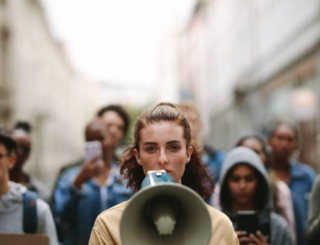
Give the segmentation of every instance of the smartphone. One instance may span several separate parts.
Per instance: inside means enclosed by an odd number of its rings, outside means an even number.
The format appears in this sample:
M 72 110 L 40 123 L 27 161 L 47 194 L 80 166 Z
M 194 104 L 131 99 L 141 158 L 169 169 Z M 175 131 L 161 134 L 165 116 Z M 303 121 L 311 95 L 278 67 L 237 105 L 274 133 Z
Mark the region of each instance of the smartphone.
M 271 238 L 270 229 L 270 214 L 269 212 L 263 213 L 258 213 L 254 211 L 239 211 L 237 212 L 236 223 L 236 230 L 241 231 L 246 231 L 248 236 L 251 234 L 256 234 L 257 231 L 260 231 L 264 236 L 266 240 L 270 243 Z
M 95 156 L 100 155 L 100 157 L 95 161 L 98 162 L 102 160 L 102 145 L 100 141 L 89 141 L 85 143 L 85 163 L 86 163 L 93 159 Z

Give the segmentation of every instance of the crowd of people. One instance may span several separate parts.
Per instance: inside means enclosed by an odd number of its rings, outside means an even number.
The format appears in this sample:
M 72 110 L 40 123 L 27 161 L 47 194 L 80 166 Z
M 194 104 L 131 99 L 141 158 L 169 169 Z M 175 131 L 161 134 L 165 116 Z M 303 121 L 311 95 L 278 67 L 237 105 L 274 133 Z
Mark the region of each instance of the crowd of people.
M 198 193 L 205 202 L 212 222 L 212 231 L 209 244 L 304 245 L 320 244 L 320 178 L 310 166 L 293 160 L 293 154 L 300 147 L 299 131 L 294 124 L 281 123 L 272 128 L 267 140 L 257 135 L 247 135 L 235 142 L 235 147 L 229 152 L 223 152 L 203 143 L 200 135 L 202 128 L 200 111 L 192 102 L 177 104 L 161 103 L 141 113 L 134 125 L 132 141 L 119 157 L 115 152 L 129 130 L 130 119 L 124 108 L 118 105 L 112 105 L 101 108 L 84 129 L 84 142 L 99 142 L 101 153 L 87 158 L 79 159 L 63 167 L 58 175 L 51 195 L 45 185 L 24 171 L 23 167 L 32 151 L 31 126 L 26 122 L 18 122 L 11 131 L 0 127 L 0 233 L 36 233 L 49 235 L 50 245 L 59 244 L 121 244 L 119 225 L 122 213 L 133 195 L 140 190 L 142 181 L 150 170 L 165 170 L 179 184 L 185 185 Z M 256 227 L 250 232 L 248 223 Z

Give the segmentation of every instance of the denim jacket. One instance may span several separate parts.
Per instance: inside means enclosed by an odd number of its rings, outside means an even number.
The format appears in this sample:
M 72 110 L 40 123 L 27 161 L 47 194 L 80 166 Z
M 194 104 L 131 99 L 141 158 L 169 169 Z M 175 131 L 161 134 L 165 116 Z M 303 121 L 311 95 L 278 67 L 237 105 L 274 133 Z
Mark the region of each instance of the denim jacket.
M 75 244 L 79 245 L 84 244 L 88 244 L 92 228 L 96 218 L 101 212 L 113 206 L 129 199 L 133 194 L 131 190 L 126 187 L 126 182 L 124 181 L 120 182 L 119 168 L 117 164 L 114 162 L 109 176 L 104 186 L 100 187 L 93 179 L 91 179 L 83 184 L 81 191 L 73 187 L 73 182 L 80 171 L 81 166 L 77 166 L 70 169 L 63 173 L 58 181 L 54 194 L 55 202 L 54 211 L 55 219 L 57 224 L 63 224 L 64 227 L 67 227 L 67 233 L 65 239 L 64 244 Z
M 207 173 L 211 177 L 215 184 L 217 184 L 219 180 L 221 169 L 226 156 L 226 153 L 222 151 L 214 151 L 213 155 L 211 152 L 214 150 L 211 147 L 207 146 L 206 145 L 205 150 L 206 151 L 202 156 L 202 160 L 204 165 L 205 165 Z M 212 195 L 210 199 L 207 203 L 207 204 L 212 205 L 214 197 L 214 195 Z M 210 153 L 210 148 L 212 149 Z M 209 150 L 209 151 L 207 150 L 208 148 Z
M 226 153 L 222 151 L 217 151 L 214 156 L 209 155 L 211 154 L 205 153 L 202 156 L 202 160 L 205 165 L 207 169 L 207 172 L 212 179 L 213 179 L 215 184 L 218 183 L 220 174 L 221 168 L 226 156 Z
M 304 237 L 304 231 L 307 224 L 308 212 L 310 193 L 316 177 L 315 171 L 308 165 L 292 161 L 290 163 L 290 171 L 291 177 L 288 185 L 291 191 L 292 198 L 296 225 L 297 235 L 297 239 L 298 245 L 306 245 L 306 241 Z

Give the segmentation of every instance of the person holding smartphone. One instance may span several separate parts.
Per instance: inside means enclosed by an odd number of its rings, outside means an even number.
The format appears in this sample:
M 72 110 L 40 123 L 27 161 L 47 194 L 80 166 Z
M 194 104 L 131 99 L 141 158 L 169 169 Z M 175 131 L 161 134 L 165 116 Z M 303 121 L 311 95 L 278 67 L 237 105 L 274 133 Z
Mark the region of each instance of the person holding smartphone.
M 289 227 L 285 220 L 277 214 L 271 211 L 272 201 L 270 186 L 267 172 L 259 156 L 251 149 L 244 147 L 236 147 L 228 154 L 222 168 L 220 178 L 220 191 L 219 195 L 221 210 L 229 216 L 233 224 L 238 236 L 240 244 L 248 244 L 265 245 L 269 244 L 276 245 L 293 245 Z
M 55 204 L 54 211 L 56 222 L 61 227 L 63 240 L 63 244 L 88 244 L 90 234 L 96 218 L 100 212 L 128 199 L 132 196 L 132 191 L 126 187 L 126 183 L 121 181 L 121 177 L 119 173 L 119 168 L 115 160 L 115 151 L 117 146 L 124 135 L 124 130 L 119 136 L 117 129 L 111 129 L 103 118 L 97 117 L 87 125 L 85 130 L 86 142 L 86 159 L 81 166 L 76 166 L 69 169 L 62 173 L 57 183 L 54 193 Z M 122 131 L 124 122 L 112 112 L 109 118 L 110 124 L 122 123 L 118 128 Z
M 270 167 L 270 155 L 267 149 L 267 145 L 263 139 L 256 135 L 251 135 L 243 137 L 239 140 L 236 146 L 243 146 L 251 149 L 257 153 L 261 160 L 264 164 L 266 168 L 268 173 L 272 191 L 273 197 L 273 210 L 284 218 L 287 222 L 290 228 L 291 233 L 293 242 L 296 243 L 296 228 L 293 207 L 291 192 L 288 186 L 276 176 Z

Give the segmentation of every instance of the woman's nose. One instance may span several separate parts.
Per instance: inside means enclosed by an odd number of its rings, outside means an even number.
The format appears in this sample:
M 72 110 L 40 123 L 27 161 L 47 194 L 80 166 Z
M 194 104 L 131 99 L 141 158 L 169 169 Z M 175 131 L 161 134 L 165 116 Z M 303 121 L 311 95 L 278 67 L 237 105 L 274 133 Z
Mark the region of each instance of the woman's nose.
M 159 160 L 159 164 L 162 166 L 166 165 L 168 162 L 168 160 L 165 150 L 160 150 Z
M 246 182 L 242 180 L 242 182 L 241 180 L 239 184 L 241 189 L 244 189 L 246 186 Z

